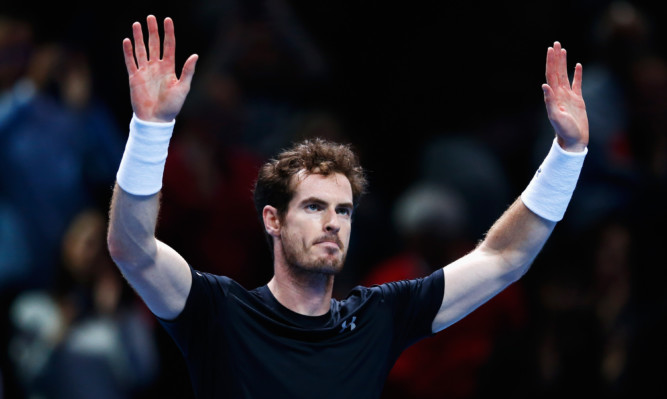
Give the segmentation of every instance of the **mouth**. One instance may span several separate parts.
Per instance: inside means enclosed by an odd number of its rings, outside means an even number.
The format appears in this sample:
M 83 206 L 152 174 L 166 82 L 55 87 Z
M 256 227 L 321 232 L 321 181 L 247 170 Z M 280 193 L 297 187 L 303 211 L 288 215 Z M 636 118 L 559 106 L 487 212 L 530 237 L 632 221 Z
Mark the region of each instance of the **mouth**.
M 324 237 L 326 238 L 321 238 L 315 241 L 315 245 L 323 244 L 325 246 L 335 247 L 338 249 L 342 249 L 343 245 L 341 241 L 336 237 Z

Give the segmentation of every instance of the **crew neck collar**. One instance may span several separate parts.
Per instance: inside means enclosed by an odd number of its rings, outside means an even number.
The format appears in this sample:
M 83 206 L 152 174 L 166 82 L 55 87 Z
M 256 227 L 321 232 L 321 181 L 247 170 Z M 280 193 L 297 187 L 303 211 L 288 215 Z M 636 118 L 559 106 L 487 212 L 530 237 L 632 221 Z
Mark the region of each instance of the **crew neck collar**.
M 260 296 L 264 299 L 266 304 L 273 310 L 287 320 L 298 327 L 309 328 L 324 328 L 331 319 L 331 305 L 326 314 L 315 316 L 311 316 L 305 315 L 295 312 L 281 304 L 275 297 L 267 285 L 265 285 L 256 289 Z

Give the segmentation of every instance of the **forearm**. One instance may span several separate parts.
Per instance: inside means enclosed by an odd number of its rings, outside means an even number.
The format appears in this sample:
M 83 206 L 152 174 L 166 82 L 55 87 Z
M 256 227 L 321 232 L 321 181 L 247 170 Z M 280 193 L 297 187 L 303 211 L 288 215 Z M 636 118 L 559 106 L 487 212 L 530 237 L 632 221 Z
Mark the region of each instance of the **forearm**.
M 539 215 L 525 205 L 523 198 L 518 198 L 493 225 L 480 245 L 472 252 L 444 268 L 445 292 L 441 309 L 433 323 L 433 332 L 438 331 L 450 325 L 466 315 L 524 275 L 552 232 L 556 224 L 556 220 L 549 220 Z
M 577 182 L 586 155 L 589 136 L 586 112 L 581 90 L 582 66 L 577 63 L 571 87 L 568 78 L 566 64 L 566 53 L 558 41 L 547 50 L 546 78 L 548 83 L 542 86 L 548 115 L 557 137 L 544 161 L 523 193 L 490 229 L 482 243 L 472 252 L 444 268 L 445 290 L 442 306 L 433 323 L 433 331 L 439 331 L 463 317 L 523 275 L 544 245 L 558 221 L 563 218 Z
M 577 152 L 564 150 L 555 140 L 551 149 L 528 186 L 521 196 L 501 217 L 491 228 L 479 249 L 497 255 L 512 268 L 518 269 L 523 274 L 542 248 L 556 224 L 564 215 L 576 185 L 585 156 L 587 152 L 586 147 Z
M 133 120 L 131 124 L 130 135 L 117 176 L 117 183 L 114 189 L 111 206 L 108 239 L 109 252 L 122 273 L 156 316 L 169 319 L 175 317 L 183 310 L 191 285 L 191 275 L 186 261 L 174 250 L 156 239 L 155 231 L 159 210 L 159 199 L 168 146 L 173 124 L 146 124 Z
M 537 216 L 524 205 L 521 199 L 517 199 L 493 225 L 480 245 L 472 252 L 445 267 L 444 272 L 445 289 L 441 308 L 433 322 L 432 331 L 437 332 L 456 322 L 516 281 L 525 273 L 553 230 L 555 223 Z
M 498 256 L 517 278 L 524 274 L 547 240 L 556 225 L 556 221 L 550 221 L 537 215 L 526 207 L 520 198 L 515 201 L 495 223 L 491 228 L 477 250 Z
M 129 79 L 130 93 L 134 115 L 130 123 L 130 132 L 117 175 L 110 212 L 108 243 L 110 254 L 128 281 L 156 316 L 168 319 L 176 317 L 183 309 L 191 287 L 191 273 L 187 263 L 176 251 L 156 239 L 155 230 L 159 209 L 159 197 L 168 150 L 176 118 L 189 91 L 197 56 L 192 54 L 185 63 L 179 80 L 174 73 L 175 41 L 173 21 L 165 17 L 162 59 L 160 55 L 160 42 L 157 20 L 153 15 L 148 15 L 147 22 L 149 36 L 146 50 L 141 25 L 136 21 L 132 26 L 135 46 L 129 39 L 123 40 L 123 51 Z
M 157 254 L 157 245 L 155 237 L 155 230 L 159 209 L 159 193 L 162 186 L 162 180 L 170 139 L 173 131 L 174 121 L 166 123 L 145 122 L 133 116 L 130 125 L 130 133 L 117 175 L 117 184 L 115 185 L 110 212 L 110 221 L 108 239 L 110 253 L 118 265 L 124 268 L 134 266 L 154 264 Z
M 116 184 L 114 190 L 111 204 L 108 237 L 108 244 L 110 253 L 115 262 L 122 267 L 138 267 L 153 263 L 157 255 L 157 243 L 155 237 L 155 229 L 159 208 L 159 194 L 144 196 L 131 195 Z

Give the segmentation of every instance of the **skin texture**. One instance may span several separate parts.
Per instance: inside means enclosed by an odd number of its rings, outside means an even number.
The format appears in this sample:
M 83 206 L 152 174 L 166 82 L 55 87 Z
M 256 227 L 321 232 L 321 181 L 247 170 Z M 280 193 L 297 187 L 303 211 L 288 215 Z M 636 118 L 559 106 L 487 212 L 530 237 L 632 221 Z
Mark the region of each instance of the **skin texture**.
M 123 39 L 123 48 L 125 63 L 128 73 L 132 107 L 136 115 L 142 120 L 158 122 L 168 122 L 174 119 L 182 107 L 190 88 L 198 56 L 194 54 L 189 57 L 184 64 L 180 80 L 175 73 L 175 41 L 174 24 L 170 17 L 164 20 L 164 28 L 165 36 L 163 46 L 163 57 L 160 59 L 160 44 L 157 20 L 153 15 L 147 17 L 148 37 L 148 51 L 145 46 L 141 24 L 136 21 L 132 26 L 134 41 L 134 48 L 129 38 Z
M 281 218 L 273 206 L 264 207 L 262 215 L 266 230 L 274 239 L 274 275 L 268 286 L 281 304 L 294 311 L 306 315 L 321 315 L 328 311 L 333 288 L 334 276 L 343 266 L 349 242 L 351 228 L 352 194 L 349 182 L 344 176 L 336 174 L 328 176 L 300 174 L 294 177 L 295 196 L 290 203 L 286 214 Z M 524 274 L 556 225 L 530 212 L 518 198 L 491 228 L 485 238 L 475 250 L 444 268 L 446 288 L 441 308 L 433 323 L 433 331 L 439 331 L 463 317 Z M 155 238 L 155 226 L 159 210 L 159 195 L 137 196 L 126 193 L 116 184 L 111 204 L 108 237 L 108 246 L 112 257 L 126 278 L 156 315 L 168 319 L 176 317 L 184 307 L 192 282 L 188 264 L 176 251 Z M 145 47 L 141 23 L 132 24 L 134 42 L 127 38 L 122 43 L 128 75 L 131 101 L 134 113 L 142 120 L 160 122 L 172 121 L 180 111 L 188 93 L 198 57 L 193 54 L 185 62 L 180 77 L 175 74 L 175 38 L 173 21 L 169 18 L 164 20 L 163 58 L 159 58 L 160 40 L 156 17 L 148 16 L 146 23 L 148 30 L 148 48 Z M 581 94 L 582 66 L 576 65 L 572 84 L 568 81 L 566 51 L 556 42 L 547 50 L 546 83 L 542 86 L 547 113 L 562 149 L 573 152 L 583 151 L 588 143 L 588 125 L 584 101 Z
M 286 215 L 281 224 L 279 239 L 280 246 L 279 250 L 285 254 L 285 266 L 312 273 L 337 274 L 343 267 L 349 241 L 351 225 L 351 199 L 352 193 L 349 182 L 343 175 L 337 174 L 332 176 L 309 175 L 298 184 L 298 188 L 291 202 Z
M 589 129 L 585 105 L 582 95 L 582 74 L 583 68 L 581 64 L 576 63 L 572 84 L 570 84 L 567 72 L 567 54 L 559 42 L 555 42 L 553 47 L 549 48 L 547 52 L 546 69 L 546 75 L 547 83 L 542 86 L 548 117 L 557 135 L 559 145 L 566 151 L 581 152 L 587 146 L 589 139 Z
M 556 223 L 542 218 L 530 211 L 518 198 L 503 215 L 495 222 L 480 245 L 472 252 L 444 268 L 445 292 L 442 305 L 432 325 L 433 332 L 439 331 L 459 320 L 518 279 L 526 272 L 555 227 Z M 555 131 L 559 145 L 566 151 L 579 152 L 585 150 L 589 139 L 588 122 L 581 90 L 582 78 L 582 65 L 576 64 L 572 86 L 570 85 L 567 74 L 566 52 L 558 41 L 547 50 L 546 73 L 547 83 L 542 86 L 548 117 Z
M 137 196 L 126 193 L 116 184 L 112 198 L 107 239 L 110 254 L 123 274 L 155 315 L 169 320 L 177 316 L 184 307 L 192 282 L 188 264 L 179 254 L 167 245 L 155 238 L 155 227 L 159 210 L 159 195 Z M 141 24 L 136 21 L 132 26 L 134 42 L 126 38 L 122 43 L 125 62 L 128 74 L 131 102 L 135 115 L 144 121 L 165 122 L 173 120 L 180 110 L 189 91 L 198 56 L 193 54 L 185 62 L 180 78 L 175 75 L 175 39 L 173 22 L 169 17 L 164 20 L 163 58 L 159 58 L 160 44 L 157 21 L 154 16 L 148 15 L 146 23 L 148 30 L 148 51 L 145 47 Z
M 274 276 L 268 285 L 274 295 L 285 306 L 299 313 L 310 315 L 319 315 L 328 312 L 333 288 L 334 275 L 342 269 L 347 251 L 351 231 L 352 201 L 352 190 L 349 181 L 344 175 L 336 173 L 328 176 L 316 174 L 294 176 L 295 194 L 290 202 L 284 218 L 279 218 L 277 210 L 269 205 L 264 208 L 263 214 L 266 230 L 274 239 Z

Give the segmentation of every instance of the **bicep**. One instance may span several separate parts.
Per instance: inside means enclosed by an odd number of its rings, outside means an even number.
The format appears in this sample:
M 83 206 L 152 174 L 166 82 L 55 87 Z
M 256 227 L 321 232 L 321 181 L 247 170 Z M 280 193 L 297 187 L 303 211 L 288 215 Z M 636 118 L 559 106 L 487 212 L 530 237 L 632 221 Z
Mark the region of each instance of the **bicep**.
M 156 239 L 157 251 L 154 261 L 141 267 L 125 267 L 119 265 L 122 273 L 149 308 L 156 316 L 168 320 L 176 318 L 184 309 L 192 284 L 192 277 L 190 268 L 184 258 L 173 249 L 164 243 Z
M 165 319 L 173 319 L 182 311 L 191 288 L 192 278 L 189 265 L 176 251 L 155 238 L 155 226 L 159 209 L 159 195 L 141 196 L 129 194 L 116 183 L 111 205 L 108 238 L 109 252 L 124 276 L 154 314 Z
M 432 328 L 433 332 L 439 331 L 455 323 L 486 302 L 520 277 L 499 255 L 478 248 L 474 251 L 443 268 L 445 286 L 442 304 L 433 322 Z

